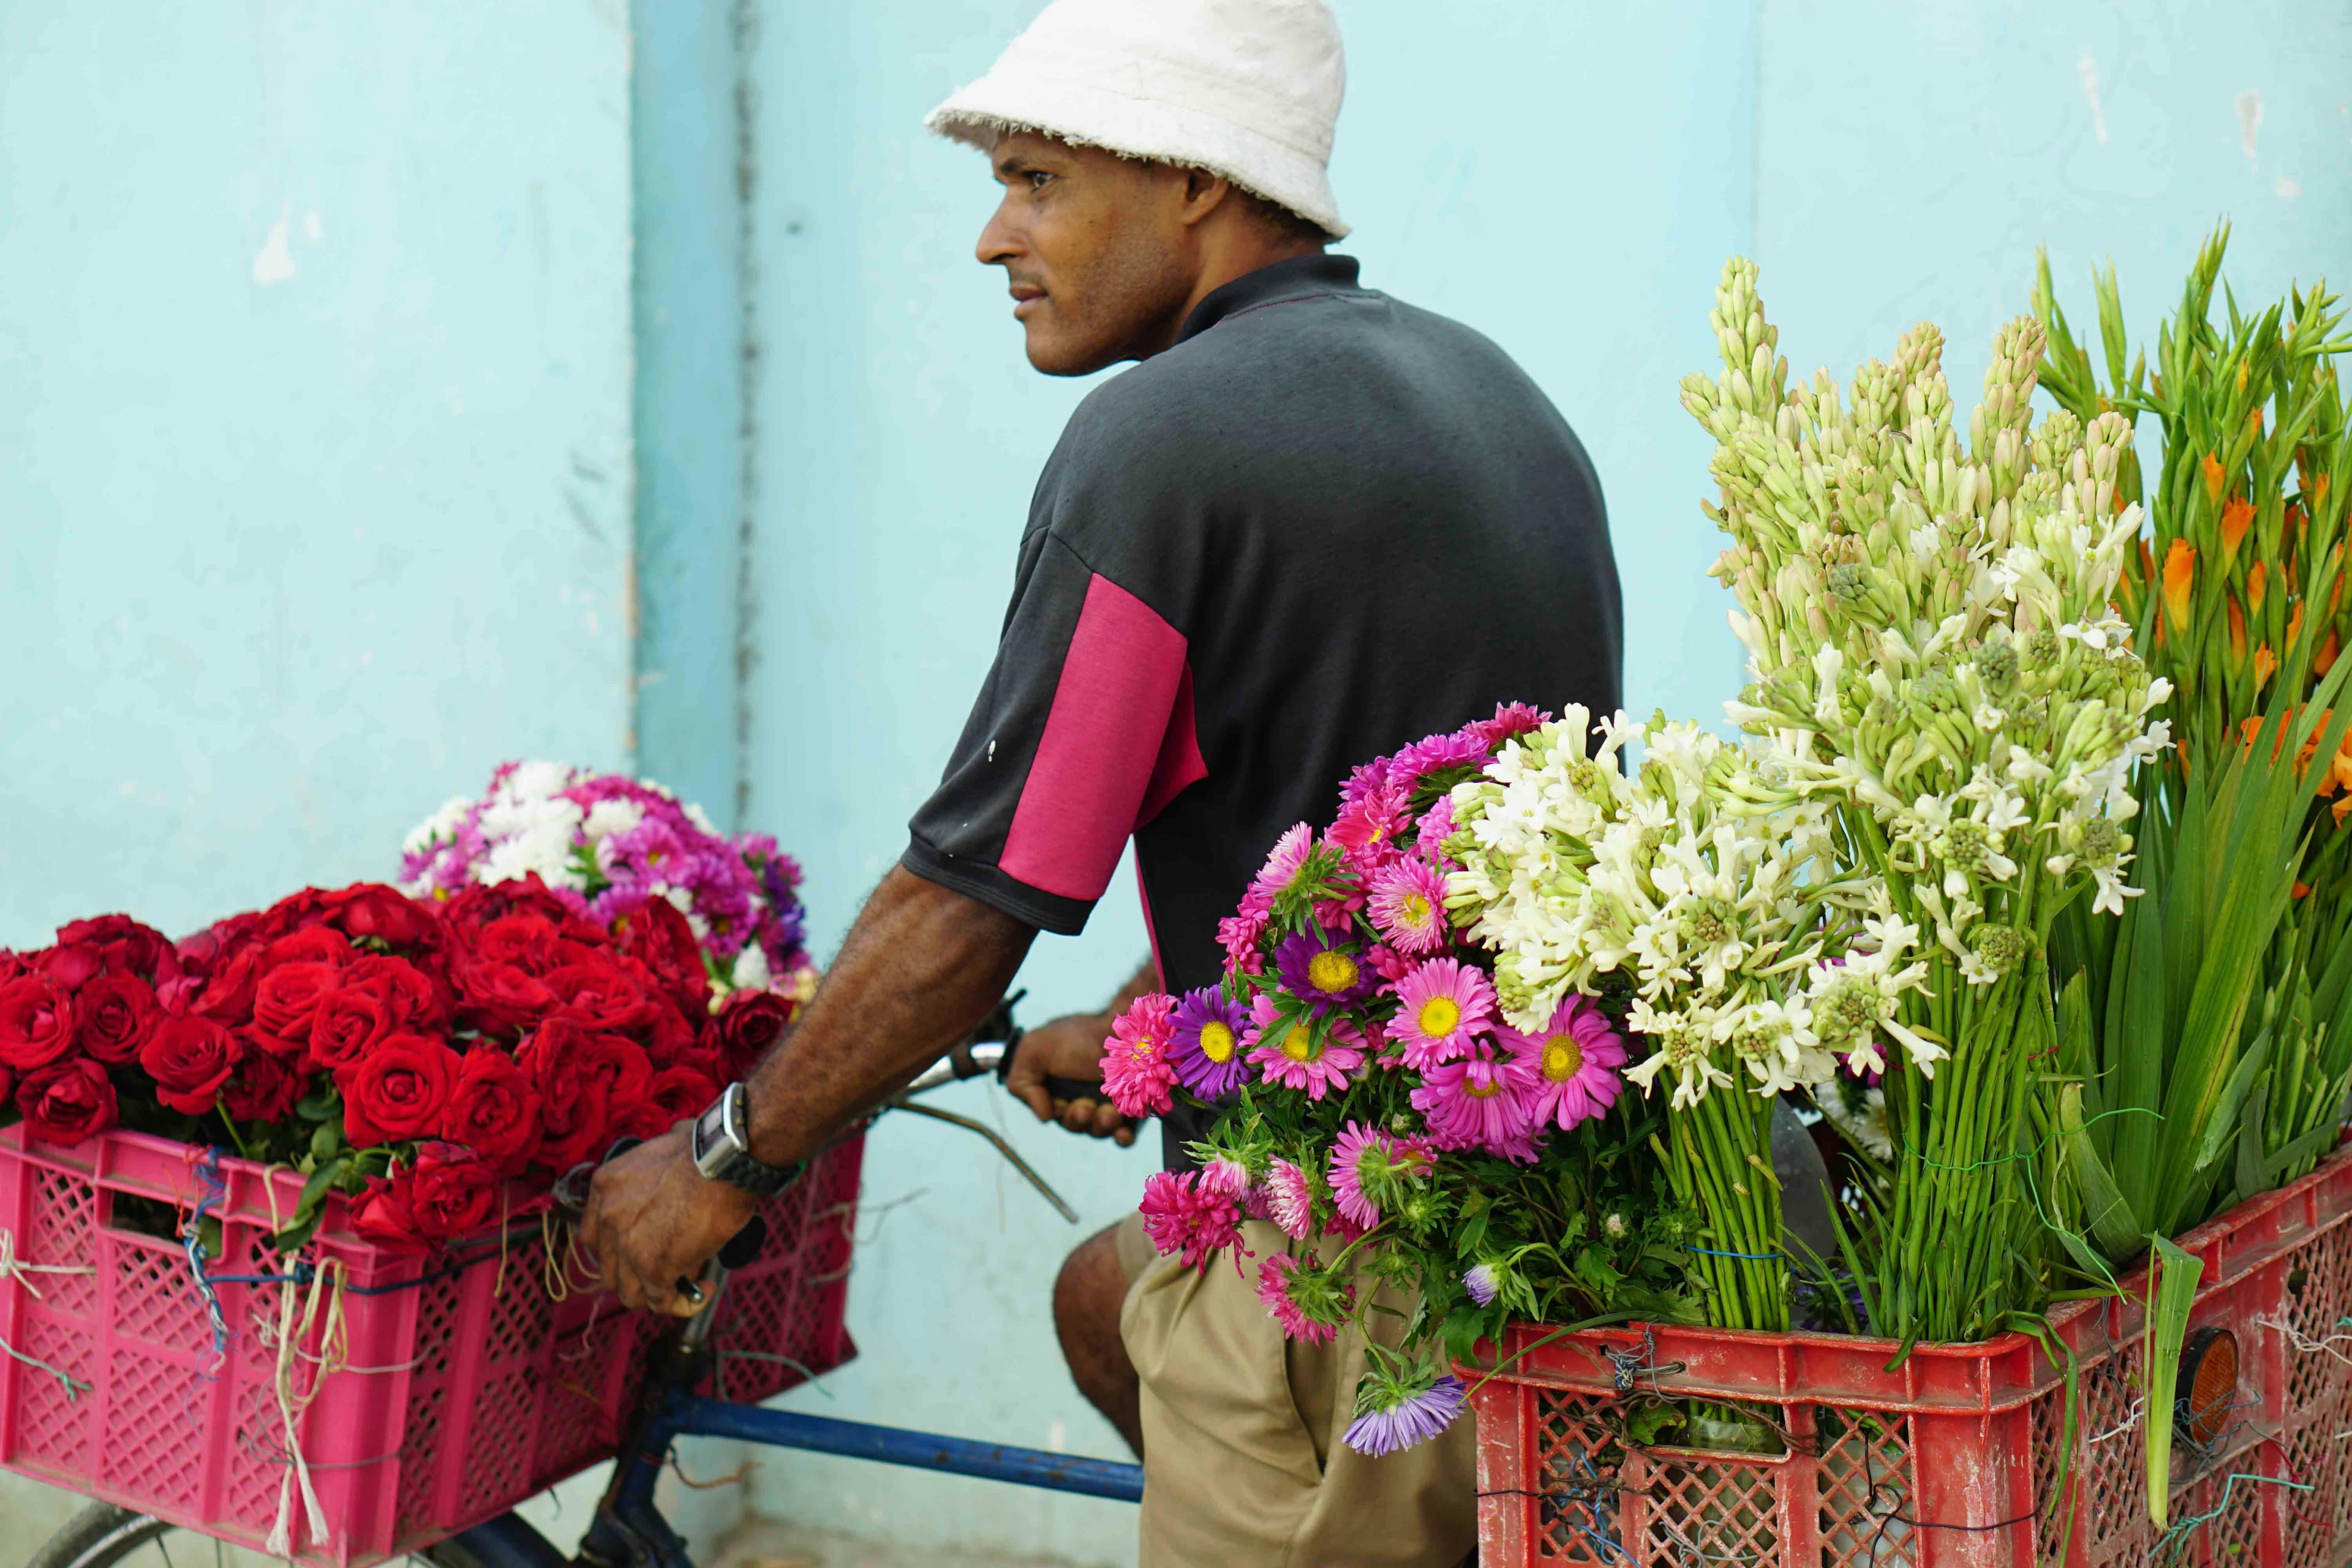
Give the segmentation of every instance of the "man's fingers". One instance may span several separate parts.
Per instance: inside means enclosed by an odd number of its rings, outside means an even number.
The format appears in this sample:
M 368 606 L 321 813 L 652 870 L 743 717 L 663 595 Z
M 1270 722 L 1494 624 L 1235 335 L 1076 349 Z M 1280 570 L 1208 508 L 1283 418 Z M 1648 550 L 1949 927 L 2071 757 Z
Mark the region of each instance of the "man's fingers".
M 1090 1131 L 1093 1123 L 1096 1102 L 1088 1099 L 1079 1099 L 1066 1103 L 1062 1110 L 1060 1117 L 1061 1123 L 1067 1131 L 1083 1134 Z
M 1092 1129 L 1093 1134 L 1098 1138 L 1113 1137 L 1127 1126 L 1127 1120 L 1114 1104 L 1104 1102 L 1096 1105 Z
M 1024 1080 L 1018 1077 L 1016 1068 L 1016 1076 L 1007 1081 L 1007 1089 L 1042 1122 L 1054 1120 L 1055 1113 L 1051 1097 L 1042 1080 Z

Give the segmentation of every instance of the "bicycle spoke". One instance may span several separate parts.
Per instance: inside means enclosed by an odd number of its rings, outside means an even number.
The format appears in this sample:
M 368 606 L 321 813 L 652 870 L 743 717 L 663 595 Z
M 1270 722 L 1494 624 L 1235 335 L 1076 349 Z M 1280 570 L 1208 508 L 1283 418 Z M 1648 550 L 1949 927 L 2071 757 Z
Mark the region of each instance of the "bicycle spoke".
M 166 1568 L 174 1568 L 172 1558 L 165 1542 L 163 1533 L 159 1533 L 152 1539 L 158 1552 L 163 1558 Z

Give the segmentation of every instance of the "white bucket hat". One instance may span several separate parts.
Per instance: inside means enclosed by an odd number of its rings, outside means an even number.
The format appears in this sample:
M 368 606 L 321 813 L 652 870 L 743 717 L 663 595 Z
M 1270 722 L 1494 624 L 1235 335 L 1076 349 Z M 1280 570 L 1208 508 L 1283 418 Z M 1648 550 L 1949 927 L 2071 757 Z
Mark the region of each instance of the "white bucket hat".
M 1326 174 L 1346 78 L 1340 36 L 1327 0 L 1054 0 L 983 77 L 956 92 L 926 117 L 929 130 L 990 152 L 1007 132 L 1025 130 L 1139 158 L 1204 169 L 1320 226 L 1336 239 L 1347 234 Z

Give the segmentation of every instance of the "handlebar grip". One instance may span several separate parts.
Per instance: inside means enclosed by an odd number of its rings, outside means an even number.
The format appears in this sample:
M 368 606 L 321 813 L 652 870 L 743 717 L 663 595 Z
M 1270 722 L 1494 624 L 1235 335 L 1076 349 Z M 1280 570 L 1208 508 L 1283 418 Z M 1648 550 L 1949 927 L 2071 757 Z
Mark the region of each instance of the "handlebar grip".
M 718 1261 L 730 1271 L 744 1268 L 759 1258 L 768 1238 L 768 1226 L 764 1216 L 754 1215 L 745 1225 L 718 1253 Z
M 1106 1092 L 1099 1082 L 1049 1076 L 1043 1079 L 1048 1093 L 1055 1100 L 1068 1100 L 1086 1099 L 1108 1101 Z M 1003 1054 L 997 1064 L 996 1072 L 1000 1082 L 1008 1081 L 1012 1066 L 1025 1037 L 1024 1032 L 1015 1028 L 1006 1041 Z

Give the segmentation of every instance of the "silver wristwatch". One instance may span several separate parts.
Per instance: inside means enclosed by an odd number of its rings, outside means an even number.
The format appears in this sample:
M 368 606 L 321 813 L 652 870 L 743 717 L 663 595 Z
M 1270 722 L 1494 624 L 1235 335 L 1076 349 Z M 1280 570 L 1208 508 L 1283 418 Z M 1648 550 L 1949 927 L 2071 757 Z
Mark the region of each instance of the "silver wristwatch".
M 723 1182 L 764 1198 L 781 1193 L 799 1176 L 803 1166 L 779 1167 L 761 1162 L 751 1153 L 744 1084 L 739 1081 L 730 1084 L 693 1124 L 692 1152 L 697 1168 L 705 1179 Z

